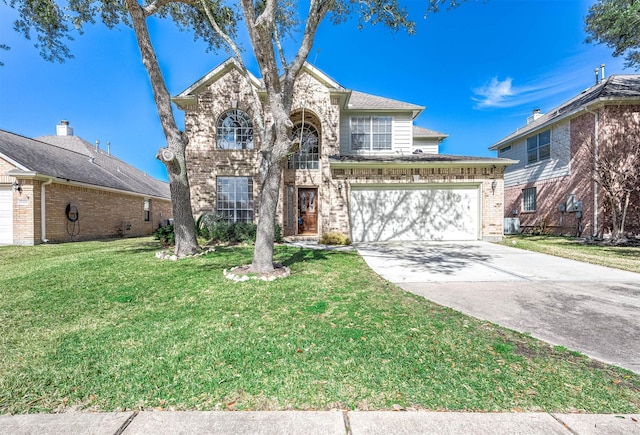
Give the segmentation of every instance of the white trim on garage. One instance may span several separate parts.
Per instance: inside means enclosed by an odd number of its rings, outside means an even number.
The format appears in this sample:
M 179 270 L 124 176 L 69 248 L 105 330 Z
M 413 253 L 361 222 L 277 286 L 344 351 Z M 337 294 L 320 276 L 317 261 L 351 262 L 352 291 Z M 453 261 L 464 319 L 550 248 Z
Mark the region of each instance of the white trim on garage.
M 352 241 L 357 242 L 427 240 L 453 241 L 472 240 L 479 240 L 481 232 L 481 196 L 479 183 L 465 184 L 361 184 L 351 185 L 349 200 L 349 213 Z
M 13 244 L 13 191 L 11 186 L 0 186 L 0 245 L 9 245 Z

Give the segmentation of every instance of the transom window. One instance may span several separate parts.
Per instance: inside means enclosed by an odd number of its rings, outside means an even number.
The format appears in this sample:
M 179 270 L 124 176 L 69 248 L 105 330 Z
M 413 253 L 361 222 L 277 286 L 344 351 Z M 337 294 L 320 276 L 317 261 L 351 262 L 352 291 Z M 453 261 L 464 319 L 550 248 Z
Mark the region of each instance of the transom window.
M 253 179 L 249 177 L 217 177 L 217 195 L 216 206 L 217 212 L 221 219 L 231 223 L 238 222 L 253 222 L 254 205 L 253 202 Z
M 249 150 L 253 149 L 253 130 L 252 121 L 249 115 L 241 110 L 233 109 L 222 114 L 218 120 L 217 125 L 217 134 L 216 136 L 218 149 L 239 150 Z
M 527 188 L 523 189 L 523 211 L 535 211 L 537 207 L 537 200 L 536 195 L 537 197 L 536 186 L 531 188 Z
M 533 163 L 550 158 L 550 146 L 551 130 L 547 130 L 537 135 L 527 139 L 527 159 L 528 163 Z
M 351 146 L 351 150 L 366 150 L 375 151 L 392 149 L 392 117 L 388 116 L 363 116 L 359 117 L 352 117 L 350 120 Z
M 291 156 L 288 161 L 288 169 L 319 169 L 319 137 L 317 129 L 313 125 L 300 123 L 292 128 L 292 134 L 295 139 L 293 140 L 300 140 L 299 150 Z

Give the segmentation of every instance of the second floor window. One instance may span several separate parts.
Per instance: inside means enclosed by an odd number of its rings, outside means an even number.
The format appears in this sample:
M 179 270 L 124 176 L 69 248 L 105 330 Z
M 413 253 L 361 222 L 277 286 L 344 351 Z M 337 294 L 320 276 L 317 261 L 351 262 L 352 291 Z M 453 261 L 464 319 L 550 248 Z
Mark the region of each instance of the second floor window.
M 319 169 L 319 137 L 317 129 L 309 124 L 299 124 L 293 127 L 292 134 L 295 140 L 300 140 L 299 150 L 290 157 L 288 163 L 288 169 Z
M 238 109 L 233 109 L 222 114 L 218 120 L 217 125 L 217 132 L 216 136 L 218 149 L 235 150 L 249 150 L 253 149 L 253 133 L 252 120 L 248 114 Z
M 392 117 L 388 116 L 363 116 L 361 117 L 352 117 L 350 121 L 351 145 L 351 151 L 364 150 L 371 151 L 392 150 Z
M 551 130 L 547 130 L 537 135 L 527 139 L 527 163 L 533 163 L 544 160 L 550 159 L 550 146 Z

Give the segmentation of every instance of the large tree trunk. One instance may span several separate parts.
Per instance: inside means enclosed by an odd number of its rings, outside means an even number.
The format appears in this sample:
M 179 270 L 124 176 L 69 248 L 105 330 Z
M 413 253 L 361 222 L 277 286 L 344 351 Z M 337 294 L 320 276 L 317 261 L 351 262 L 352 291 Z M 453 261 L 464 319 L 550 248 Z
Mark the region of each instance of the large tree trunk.
M 158 157 L 166 166 L 169 178 L 175 237 L 175 254 L 180 256 L 193 254 L 199 251 L 196 234 L 195 223 L 191 208 L 190 192 L 185 159 L 185 151 L 188 140 L 184 134 L 178 129 L 172 112 L 170 95 L 167 89 L 149 36 L 144 8 L 135 0 L 126 0 L 126 5 L 129 11 L 144 65 L 147 71 L 151 84 L 158 113 L 167 142 L 167 147 L 158 153 Z
M 274 159 L 274 154 L 265 152 L 260 154 L 260 166 L 265 169 L 261 173 L 261 182 L 259 198 L 259 215 L 253 261 L 251 267 L 252 271 L 262 273 L 267 273 L 274 270 L 273 262 L 273 258 L 275 231 L 275 218 L 277 210 L 282 170 L 282 164 Z

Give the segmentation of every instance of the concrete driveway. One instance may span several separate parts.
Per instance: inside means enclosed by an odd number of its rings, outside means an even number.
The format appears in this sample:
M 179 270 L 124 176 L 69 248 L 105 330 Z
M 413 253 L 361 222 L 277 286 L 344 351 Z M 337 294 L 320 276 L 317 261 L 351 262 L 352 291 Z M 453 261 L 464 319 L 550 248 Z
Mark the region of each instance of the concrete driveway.
M 521 332 L 525 332 L 550 343 L 567 347 L 599 360 L 640 373 L 640 274 L 618 270 L 484 242 L 399 242 L 360 244 L 355 247 L 371 268 L 382 277 L 406 290 L 422 296 L 437 303 Z

